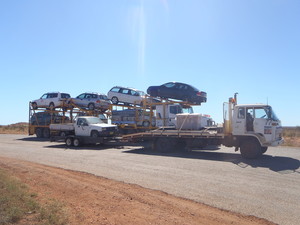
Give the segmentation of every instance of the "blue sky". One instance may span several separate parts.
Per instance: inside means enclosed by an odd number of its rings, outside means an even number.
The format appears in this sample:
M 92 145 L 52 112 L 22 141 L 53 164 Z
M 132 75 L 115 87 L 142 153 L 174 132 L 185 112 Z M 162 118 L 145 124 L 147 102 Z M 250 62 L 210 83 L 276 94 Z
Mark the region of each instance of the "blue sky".
M 240 104 L 255 103 L 268 103 L 272 105 L 284 126 L 300 126 L 299 86 L 300 82 L 300 0 L 294 0 L 142 0 L 90 0 L 86 1 L 70 0 L 19 1 L 0 0 L 0 66 L 1 86 L 0 90 L 1 110 L 0 125 L 28 121 L 28 103 L 49 91 L 69 92 L 74 97 L 85 91 L 107 93 L 111 87 L 118 85 L 132 87 L 145 91 L 150 85 L 158 85 L 171 81 L 178 81 L 190 84 L 208 93 L 208 102 L 194 108 L 196 112 L 210 114 L 218 123 L 222 122 L 222 104 L 237 91 Z

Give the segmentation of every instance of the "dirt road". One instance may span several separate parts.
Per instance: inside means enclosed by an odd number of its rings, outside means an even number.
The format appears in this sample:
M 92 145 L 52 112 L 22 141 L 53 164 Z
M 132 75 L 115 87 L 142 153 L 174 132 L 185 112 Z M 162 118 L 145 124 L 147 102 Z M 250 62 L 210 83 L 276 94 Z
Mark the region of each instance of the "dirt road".
M 53 143 L 22 135 L 0 135 L 0 156 L 29 161 L 66 169 L 85 172 L 110 179 L 138 185 L 154 190 L 159 190 L 180 197 L 203 203 L 215 207 L 243 214 L 256 216 L 283 225 L 293 225 L 299 224 L 300 218 L 300 188 L 300 148 L 271 147 L 262 158 L 255 160 L 243 160 L 238 152 L 231 148 L 210 149 L 185 153 L 157 153 L 137 147 L 126 146 L 121 148 L 114 146 L 101 147 L 97 146 L 89 146 L 78 148 L 66 148 L 64 144 L 58 143 Z
M 38 198 L 42 201 L 46 199 L 56 199 L 64 203 L 67 210 L 70 216 L 70 224 L 171 224 L 189 225 L 194 224 L 252 224 L 274 224 L 270 222 L 251 216 L 246 216 L 221 210 L 188 200 L 172 196 L 163 192 L 143 188 L 137 185 L 128 184 L 111 180 L 85 173 L 61 169 L 28 162 L 12 159 L 0 157 L 0 168 L 4 169 L 20 179 L 30 187 L 33 192 L 38 193 Z

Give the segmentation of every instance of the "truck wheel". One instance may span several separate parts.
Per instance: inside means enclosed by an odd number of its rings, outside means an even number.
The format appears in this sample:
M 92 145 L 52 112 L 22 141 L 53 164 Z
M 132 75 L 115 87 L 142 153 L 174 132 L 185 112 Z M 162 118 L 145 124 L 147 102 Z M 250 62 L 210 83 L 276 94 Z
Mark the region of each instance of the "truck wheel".
M 263 154 L 267 151 L 268 147 L 261 147 L 262 151 L 262 155 Z
M 160 152 L 170 152 L 175 150 L 175 141 L 171 139 L 167 138 L 159 138 L 155 141 L 154 146 L 155 150 L 159 151 Z
M 50 136 L 50 129 L 48 128 L 44 128 L 43 131 L 43 137 L 45 138 L 49 138 Z
M 95 109 L 95 105 L 93 103 L 89 103 L 88 106 L 89 111 L 90 110 L 94 110 Z
M 65 140 L 66 145 L 69 147 L 71 147 L 73 144 L 73 139 L 71 137 L 67 137 Z
M 35 131 L 37 138 L 43 138 L 43 129 L 41 128 L 36 128 L 36 131 Z
M 81 144 L 79 139 L 78 138 L 74 138 L 73 143 L 73 144 L 75 147 L 79 147 L 80 145 Z
M 116 98 L 115 96 L 111 98 L 112 103 L 114 104 L 118 104 L 118 101 L 119 103 L 117 96 Z
M 96 138 L 100 137 L 99 136 L 99 132 L 94 130 L 94 131 L 91 132 L 91 137 Z
M 262 148 L 259 142 L 255 139 L 249 139 L 245 140 L 241 143 L 240 150 L 242 157 L 249 159 L 252 159 L 257 158 L 261 156 L 263 152 L 262 153 Z

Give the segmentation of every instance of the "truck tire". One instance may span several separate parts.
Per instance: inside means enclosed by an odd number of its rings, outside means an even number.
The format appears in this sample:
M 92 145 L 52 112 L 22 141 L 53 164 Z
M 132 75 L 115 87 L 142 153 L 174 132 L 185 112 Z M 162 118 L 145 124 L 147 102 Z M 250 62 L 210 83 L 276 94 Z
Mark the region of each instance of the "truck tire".
M 112 103 L 114 104 L 118 104 L 119 102 L 118 98 L 115 96 L 111 98 Z
M 35 132 L 38 139 L 39 138 L 43 138 L 43 128 L 36 128 Z
M 148 128 L 150 126 L 150 122 L 146 120 L 147 121 L 143 121 L 142 125 L 143 127 Z
M 91 137 L 96 138 L 100 137 L 99 136 L 99 132 L 95 130 L 91 131 Z
M 43 131 L 43 137 L 45 138 L 49 138 L 50 136 L 50 129 L 48 128 L 44 128 Z
M 240 151 L 243 158 L 250 159 L 254 159 L 260 157 L 263 153 L 262 148 L 259 142 L 255 139 L 247 139 L 243 140 L 240 146 Z
M 81 144 L 80 140 L 78 138 L 74 138 L 73 143 L 74 147 L 79 147 Z
M 69 137 L 68 136 L 65 140 L 66 145 L 69 147 L 71 147 L 73 144 L 73 138 Z
M 175 150 L 176 143 L 173 139 L 169 138 L 157 138 L 155 141 L 154 146 L 155 150 L 159 151 L 160 152 L 171 152 Z

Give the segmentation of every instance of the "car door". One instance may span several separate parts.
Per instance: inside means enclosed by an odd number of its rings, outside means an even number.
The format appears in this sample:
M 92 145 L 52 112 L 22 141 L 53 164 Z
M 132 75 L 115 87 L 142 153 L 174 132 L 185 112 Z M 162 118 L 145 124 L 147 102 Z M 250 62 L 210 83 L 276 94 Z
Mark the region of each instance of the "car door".
M 163 97 L 167 97 L 172 98 L 173 94 L 176 84 L 174 83 L 167 83 L 163 85 L 162 85 L 160 89 L 159 90 L 159 95 Z
M 86 94 L 85 93 L 83 94 L 79 94 L 81 95 L 77 96 L 74 103 L 79 106 L 84 107 L 85 105 L 85 100 L 86 102 L 85 97 Z
M 38 106 L 41 107 L 47 107 L 48 106 L 47 101 L 48 94 L 46 94 L 42 95 L 42 96 L 37 103 Z

